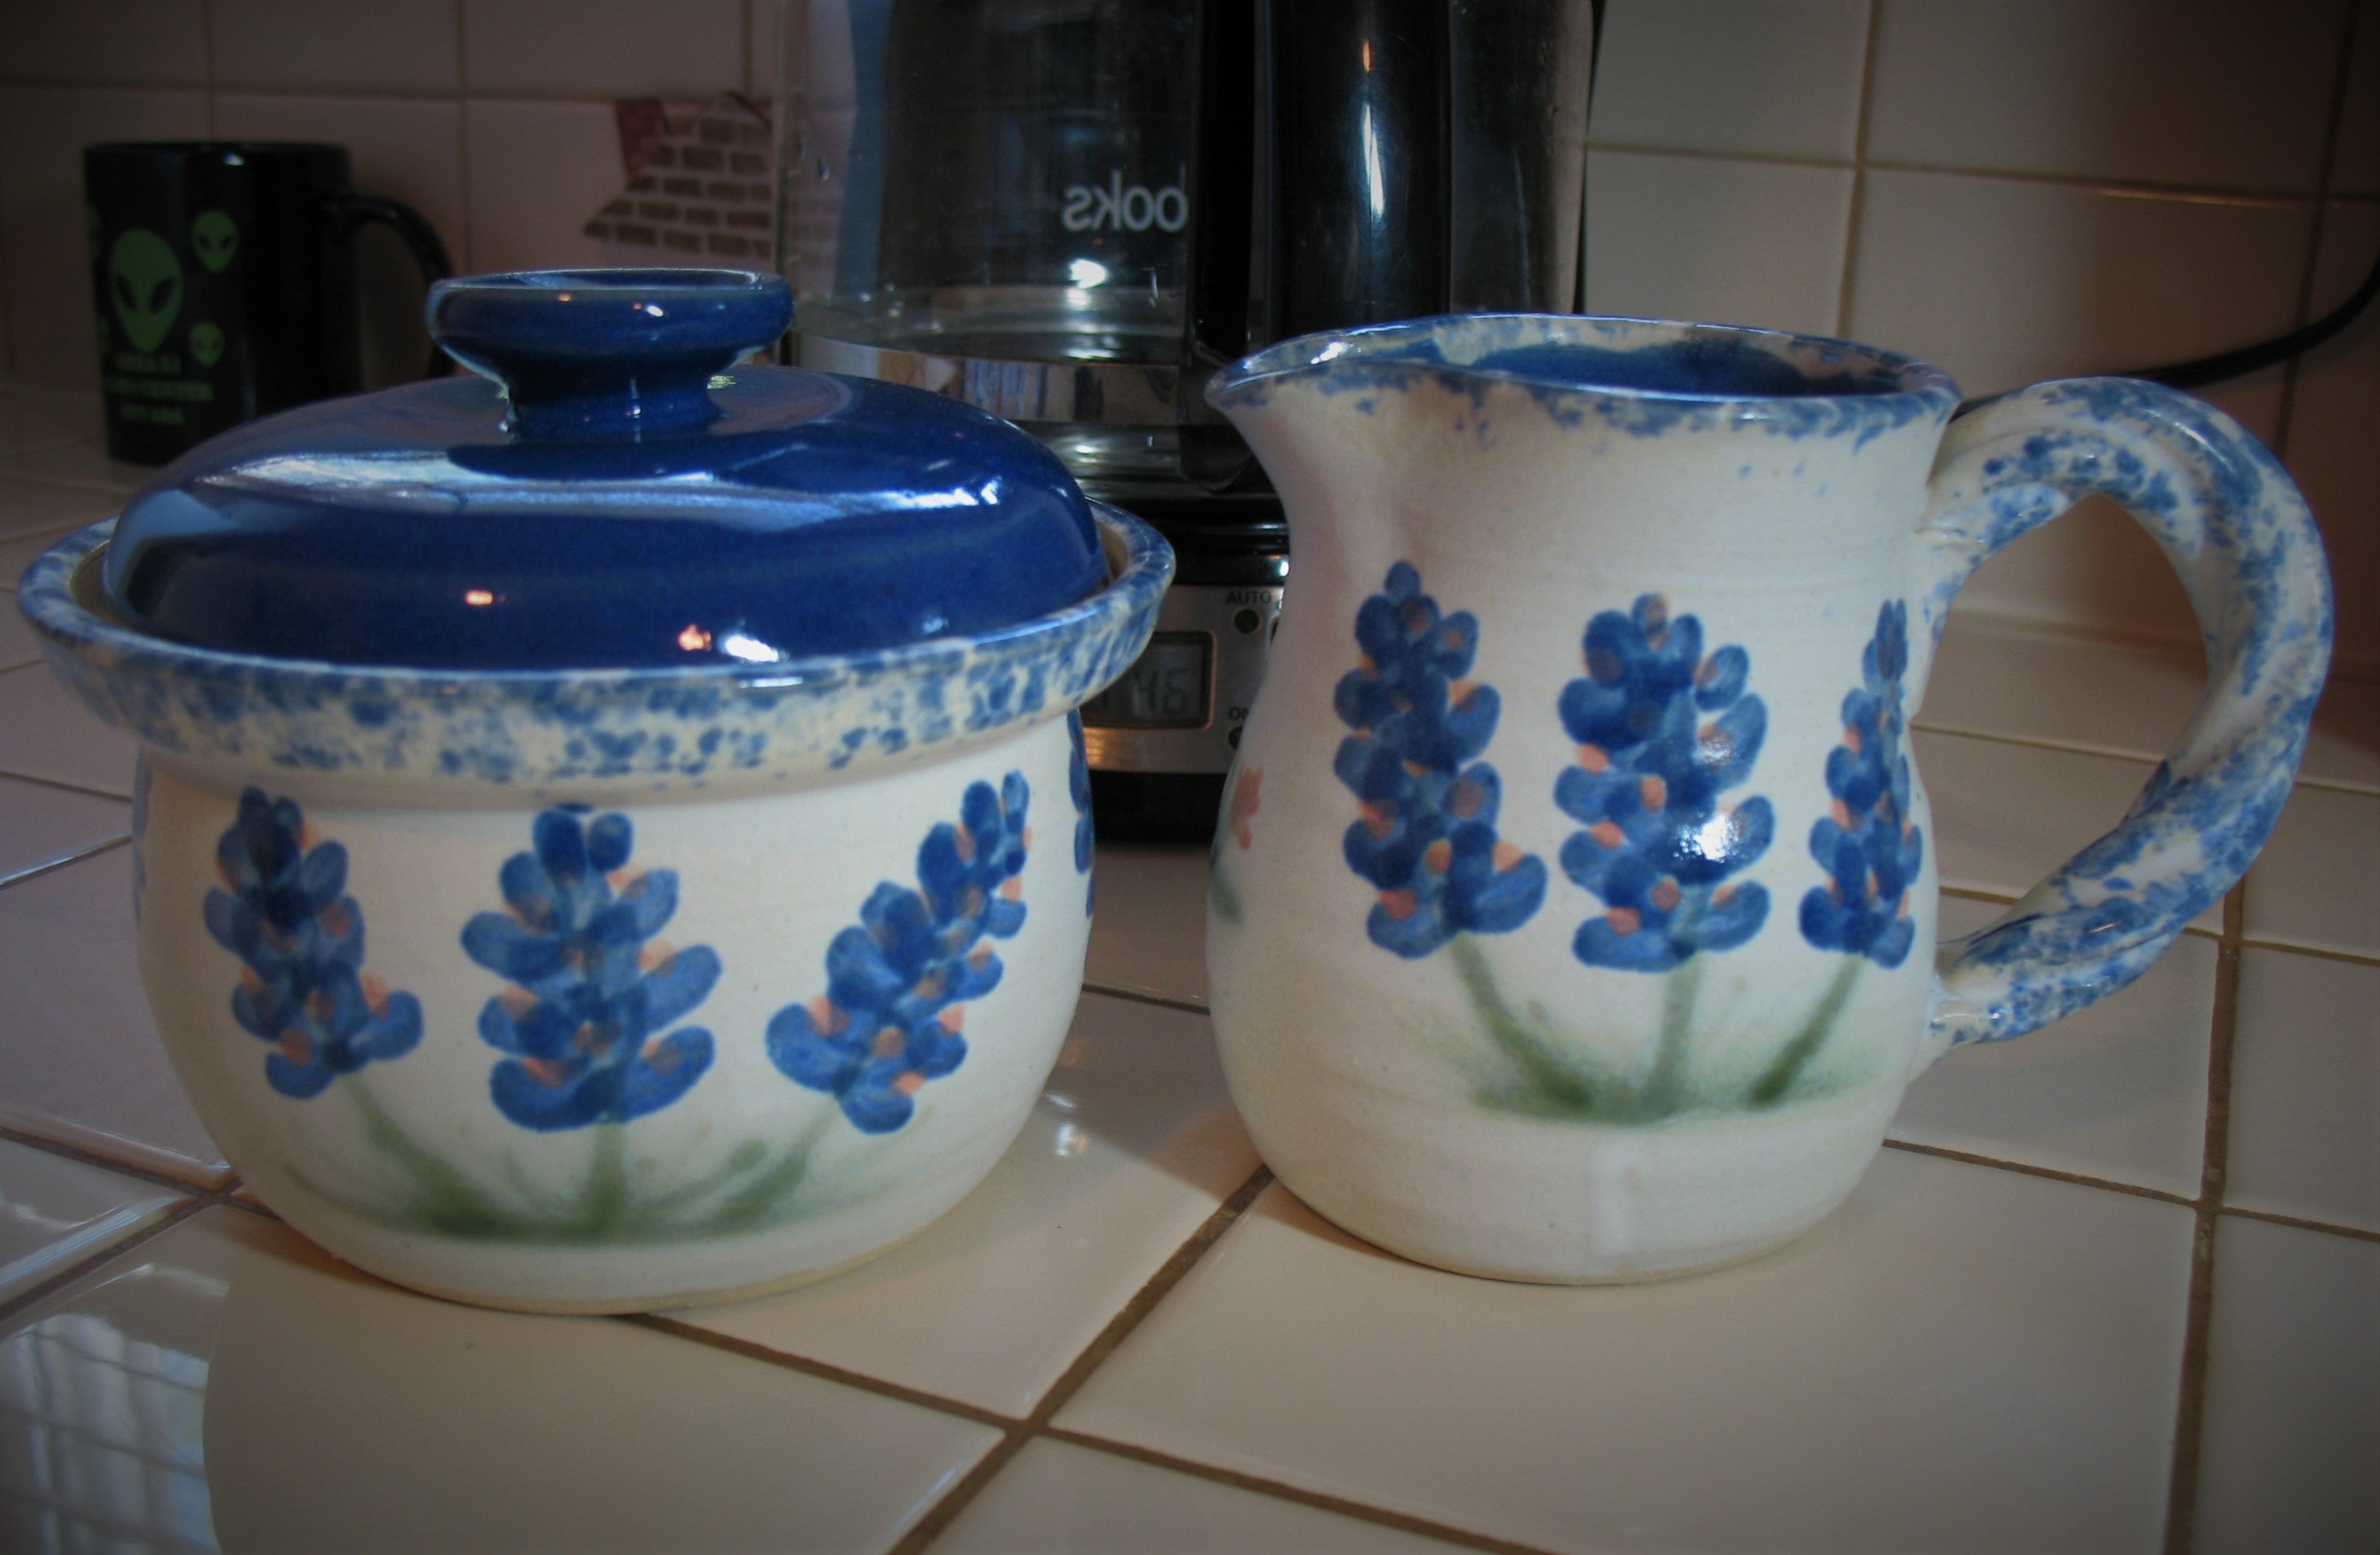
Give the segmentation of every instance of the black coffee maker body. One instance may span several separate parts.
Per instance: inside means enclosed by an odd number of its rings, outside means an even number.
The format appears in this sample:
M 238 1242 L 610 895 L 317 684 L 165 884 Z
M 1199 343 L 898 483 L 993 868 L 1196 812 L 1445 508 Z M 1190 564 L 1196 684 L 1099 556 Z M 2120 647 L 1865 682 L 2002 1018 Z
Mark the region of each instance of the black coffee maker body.
M 1148 650 L 1130 674 L 1082 711 L 1102 835 L 1205 837 L 1261 673 L 1290 554 L 1280 505 L 1246 448 L 1201 397 L 1212 371 L 1265 343 L 1316 330 L 1457 311 L 1571 311 L 1578 301 L 1585 125 L 1599 0 L 783 0 L 779 21 L 780 266 L 795 288 L 795 352 L 803 365 L 915 384 L 965 399 L 1016 422 L 1057 451 L 1091 494 L 1148 518 L 1175 544 L 1181 568 Z

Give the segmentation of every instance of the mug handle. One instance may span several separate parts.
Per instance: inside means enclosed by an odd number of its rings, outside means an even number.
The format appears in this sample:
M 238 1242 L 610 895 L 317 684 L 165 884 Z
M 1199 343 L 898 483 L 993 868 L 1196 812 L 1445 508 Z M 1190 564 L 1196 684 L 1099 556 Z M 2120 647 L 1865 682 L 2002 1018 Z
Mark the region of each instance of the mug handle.
M 400 200 L 364 194 L 346 193 L 327 197 L 333 240 L 346 243 L 365 225 L 376 223 L 390 228 L 405 246 L 421 272 L 425 288 L 453 276 L 454 271 L 447 250 L 434 227 L 419 212 Z M 442 376 L 454 371 L 453 360 L 433 341 L 424 378 Z
M 2289 796 L 2327 666 L 2332 629 L 2332 592 L 2320 539 L 2306 504 L 2278 462 L 2247 431 L 2214 407 L 2161 385 L 2113 378 L 2050 382 L 2003 397 L 1952 422 L 1936 459 L 1921 540 L 1920 593 L 1937 647 L 1955 592 L 1988 556 L 2093 494 L 2115 500 L 2155 539 L 2180 577 L 2201 627 L 2209 668 L 2208 687 L 2193 716 L 2115 830 L 2082 850 L 1983 930 L 1938 946 L 1930 1040 L 1919 1067 L 1958 1043 L 2010 1039 L 2065 1016 L 2125 986 L 2145 970 L 2193 917 L 2222 897 L 2252 861 Z

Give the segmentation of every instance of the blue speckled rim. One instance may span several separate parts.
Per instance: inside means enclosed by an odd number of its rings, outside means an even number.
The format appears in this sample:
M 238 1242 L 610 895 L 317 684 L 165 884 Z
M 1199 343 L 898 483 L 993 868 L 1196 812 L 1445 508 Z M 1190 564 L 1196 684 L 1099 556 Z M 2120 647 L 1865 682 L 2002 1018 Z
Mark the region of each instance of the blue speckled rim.
M 1520 384 L 1548 402 L 1667 404 L 1726 410 L 1756 419 L 1768 407 L 1827 406 L 1892 423 L 1949 416 L 1961 398 L 1955 382 L 1940 369 L 1906 356 L 1829 337 L 1743 326 L 1621 317 L 1515 313 L 1451 315 L 1312 334 L 1275 344 L 1220 371 L 1209 383 L 1207 396 L 1218 408 L 1289 379 L 1344 371 L 1357 362 L 1384 375 L 1416 376 L 1448 373 Z M 1616 386 L 1585 387 L 1550 377 L 1467 365 L 1471 359 L 1521 345 L 1569 344 L 1628 349 L 1697 338 L 1735 340 L 1802 367 L 1876 371 L 1889 375 L 1897 386 L 1889 392 L 1792 395 L 1702 393 Z M 1435 348 L 1440 362 L 1399 356 L 1421 345 Z
M 130 628 L 95 612 L 97 563 L 115 520 L 90 526 L 46 551 L 25 574 L 18 606 L 40 635 L 58 676 L 103 720 L 160 750 L 255 767 L 463 779 L 495 784 L 633 781 L 668 786 L 747 774 L 779 778 L 833 772 L 956 740 L 973 740 L 1062 714 L 1122 674 L 1143 646 L 1173 569 L 1172 550 L 1155 530 L 1122 510 L 1093 503 L 1112 575 L 1106 589 L 1062 610 L 976 638 L 935 639 L 868 653 L 748 664 L 586 671 L 421 671 L 278 659 L 187 647 Z

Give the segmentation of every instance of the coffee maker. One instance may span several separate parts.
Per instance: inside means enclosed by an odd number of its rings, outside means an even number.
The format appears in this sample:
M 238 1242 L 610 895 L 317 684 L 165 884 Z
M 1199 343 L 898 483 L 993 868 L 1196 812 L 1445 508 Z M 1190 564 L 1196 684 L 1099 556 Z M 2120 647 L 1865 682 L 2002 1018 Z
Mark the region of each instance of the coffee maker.
M 1456 311 L 1571 311 L 1578 303 L 1585 117 L 1601 0 L 781 0 L 778 22 L 779 265 L 796 293 L 793 358 L 804 366 L 913 384 L 962 398 L 1015 422 L 1060 454 L 1088 493 L 1141 516 L 1169 537 L 1181 565 L 1149 648 L 1130 673 L 1082 711 L 1102 835 L 1205 837 L 1262 669 L 1291 557 L 1280 505 L 1248 450 L 1201 396 L 1212 371 L 1265 343 L 1316 330 Z

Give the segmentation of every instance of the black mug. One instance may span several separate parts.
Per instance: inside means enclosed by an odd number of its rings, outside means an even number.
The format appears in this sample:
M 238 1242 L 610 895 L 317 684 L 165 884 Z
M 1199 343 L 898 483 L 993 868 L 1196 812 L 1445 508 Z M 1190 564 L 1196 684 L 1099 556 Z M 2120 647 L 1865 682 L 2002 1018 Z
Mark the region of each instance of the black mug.
M 305 143 L 158 142 L 92 145 L 82 152 L 109 454 L 128 463 L 161 464 L 204 440 L 256 416 L 360 389 L 360 329 L 354 235 L 366 223 L 384 223 L 407 245 L 428 284 L 453 273 L 443 243 L 425 219 L 403 202 L 355 193 L 345 147 Z M 443 358 L 433 350 L 429 371 L 441 371 Z

